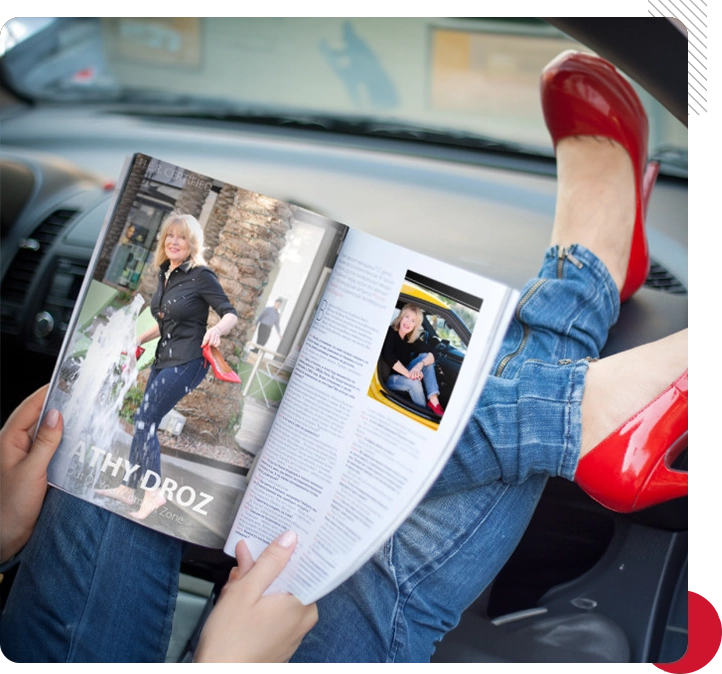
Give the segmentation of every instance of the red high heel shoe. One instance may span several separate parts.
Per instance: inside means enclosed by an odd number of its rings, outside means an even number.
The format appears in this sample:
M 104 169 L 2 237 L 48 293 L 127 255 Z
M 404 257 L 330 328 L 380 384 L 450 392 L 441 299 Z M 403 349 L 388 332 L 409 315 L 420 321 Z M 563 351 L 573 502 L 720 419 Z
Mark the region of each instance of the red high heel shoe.
M 636 208 L 631 251 L 625 281 L 620 293 L 620 302 L 626 301 L 642 286 L 648 275 L 650 263 L 644 224 L 649 198 L 659 170 L 659 162 L 647 162 L 648 121 L 640 100 L 629 83 L 604 59 L 585 53 L 568 51 L 561 54 L 546 66 L 541 77 L 541 99 L 546 124 L 555 145 L 562 139 L 569 136 L 590 135 L 610 138 L 620 144 L 628 153 L 633 165 L 635 178 Z
M 435 404 L 430 401 L 427 401 L 427 407 L 431 409 L 435 414 L 441 417 L 444 413 L 444 409 L 442 408 L 440 404 Z
M 607 508 L 619 512 L 634 512 L 679 497 L 686 496 L 688 491 L 688 473 L 670 468 L 673 462 L 687 446 L 688 418 L 688 372 L 681 376 L 655 399 L 629 419 L 582 458 L 579 462 L 574 480 L 587 494 Z
M 241 380 L 237 373 L 230 367 L 216 347 L 212 347 L 210 344 L 206 344 L 201 350 L 206 361 L 210 364 L 217 379 L 225 382 L 241 384 Z

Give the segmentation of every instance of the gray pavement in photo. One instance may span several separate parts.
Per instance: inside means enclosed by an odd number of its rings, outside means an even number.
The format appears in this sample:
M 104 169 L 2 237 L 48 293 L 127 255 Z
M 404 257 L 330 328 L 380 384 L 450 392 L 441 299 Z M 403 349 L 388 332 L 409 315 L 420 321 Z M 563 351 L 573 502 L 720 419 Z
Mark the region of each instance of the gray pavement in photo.
M 222 548 L 246 486 L 246 476 L 233 470 L 205 464 L 201 457 L 183 456 L 173 456 L 161 453 L 161 476 L 165 483 L 178 485 L 172 489 L 170 498 L 166 497 L 166 503 L 148 516 L 142 523 L 161 532 L 207 547 Z M 86 490 L 86 497 L 92 502 L 125 517 L 130 517 L 130 513 L 137 510 L 137 505 L 128 505 L 107 497 L 99 496 L 91 490 Z M 114 457 L 128 457 L 132 435 L 126 432 L 118 434 L 112 452 Z M 107 475 L 101 473 L 93 487 L 112 488 L 121 485 L 122 470 L 114 479 L 107 470 Z M 135 493 L 139 504 L 143 491 L 139 488 Z M 211 495 L 213 500 L 204 504 Z M 180 494 L 180 499 L 173 497 Z

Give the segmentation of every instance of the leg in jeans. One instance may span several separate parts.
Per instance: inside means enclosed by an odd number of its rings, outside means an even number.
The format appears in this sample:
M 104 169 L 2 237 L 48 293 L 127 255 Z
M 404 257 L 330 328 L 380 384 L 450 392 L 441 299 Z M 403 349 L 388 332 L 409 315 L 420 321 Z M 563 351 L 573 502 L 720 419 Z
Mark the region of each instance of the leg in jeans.
M 2 617 L 2 652 L 10 659 L 22 662 L 164 662 L 173 617 L 183 543 L 67 494 L 51 488 L 31 539 L 22 554 L 20 567 Z M 139 411 L 135 441 L 136 453 L 131 459 L 160 475 L 160 451 L 154 459 L 152 445 L 158 443 L 155 432 L 162 417 L 185 395 L 202 381 L 208 369 L 200 358 L 182 366 L 155 371 L 149 380 L 143 402 L 147 407 Z
M 433 364 L 422 367 L 423 380 L 414 380 L 401 374 L 394 373 L 389 376 L 386 382 L 388 388 L 395 391 L 407 392 L 411 398 L 412 402 L 418 406 L 425 407 L 427 399 L 434 395 L 438 395 L 439 391 Z M 427 354 L 423 354 L 409 362 L 408 369 L 410 370 L 417 364 L 425 358 Z
M 203 357 L 179 366 L 161 369 L 152 368 L 140 407 L 135 417 L 134 432 L 129 455 L 130 465 L 140 465 L 141 469 L 133 473 L 129 482 L 131 487 L 137 487 L 139 480 L 148 469 L 159 475 L 161 471 L 160 458 L 160 446 L 157 436 L 157 431 L 163 417 L 184 397 L 198 386 L 205 377 L 208 367 Z
M 319 602 L 319 621 L 296 653 L 293 661 L 357 662 L 361 661 L 402 662 L 428 661 L 439 638 L 458 623 L 461 613 L 491 582 L 516 547 L 527 526 L 549 475 L 573 478 L 579 453 L 581 403 L 588 358 L 597 358 L 619 311 L 618 291 L 603 264 L 585 248 L 572 249 L 574 258 L 583 264 L 581 269 L 567 259 L 558 261 L 555 248 L 548 252 L 538 280 L 530 282 L 522 292 L 517 314 L 501 348 L 496 375 L 489 379 L 474 415 L 444 471 L 418 508 L 376 555 L 346 583 Z
M 174 613 L 183 543 L 51 487 L 32 538 L 21 554 L 21 563 L 0 622 L 0 642 L 4 656 L 15 662 L 163 662 L 169 641 Z
M 440 392 L 436 376 L 435 365 L 431 364 L 432 365 L 425 365 L 422 370 L 423 378 L 422 380 L 427 400 L 435 395 L 438 396 Z M 423 360 L 424 356 L 418 357 Z

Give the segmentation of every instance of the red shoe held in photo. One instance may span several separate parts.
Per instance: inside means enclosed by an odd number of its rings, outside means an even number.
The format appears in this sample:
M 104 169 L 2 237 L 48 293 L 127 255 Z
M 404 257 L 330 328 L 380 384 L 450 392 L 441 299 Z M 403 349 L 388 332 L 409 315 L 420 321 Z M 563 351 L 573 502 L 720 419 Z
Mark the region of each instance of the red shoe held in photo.
M 227 363 L 217 348 L 206 344 L 202 349 L 203 356 L 213 369 L 215 377 L 221 381 L 238 384 L 242 383 L 240 378 L 236 372 Z

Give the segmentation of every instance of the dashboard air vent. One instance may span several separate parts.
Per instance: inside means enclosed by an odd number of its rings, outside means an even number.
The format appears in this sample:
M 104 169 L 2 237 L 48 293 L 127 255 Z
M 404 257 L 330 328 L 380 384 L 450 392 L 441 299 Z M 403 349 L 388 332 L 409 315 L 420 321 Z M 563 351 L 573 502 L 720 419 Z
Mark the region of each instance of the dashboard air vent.
M 673 274 L 660 264 L 652 260 L 649 273 L 644 285 L 646 287 L 677 295 L 687 295 L 687 290 L 681 281 Z
M 77 211 L 68 209 L 60 209 L 53 212 L 40 223 L 28 238 L 23 239 L 2 283 L 2 302 L 23 303 L 30 285 L 35 277 L 36 270 L 45 255 L 64 228 Z
M 59 351 L 65 334 L 68 328 L 78 295 L 84 279 L 88 261 L 66 258 L 58 258 L 48 288 L 42 307 L 42 313 L 35 316 L 35 322 L 33 328 L 33 347 L 55 354 Z

